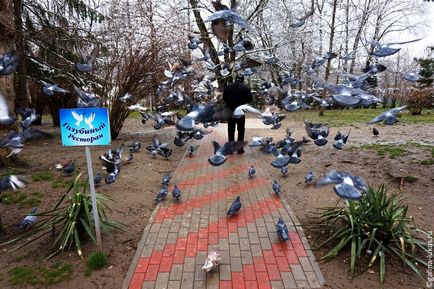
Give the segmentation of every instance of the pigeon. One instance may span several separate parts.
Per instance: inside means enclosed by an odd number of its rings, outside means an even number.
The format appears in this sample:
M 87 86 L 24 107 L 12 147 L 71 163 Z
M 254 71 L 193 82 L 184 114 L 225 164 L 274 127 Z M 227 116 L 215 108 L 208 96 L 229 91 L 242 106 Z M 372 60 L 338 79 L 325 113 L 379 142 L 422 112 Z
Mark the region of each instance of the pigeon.
M 187 148 L 187 152 L 189 156 L 192 156 L 193 155 L 193 151 L 194 152 L 198 149 L 199 145 L 191 145 Z
M 363 193 L 368 190 L 367 186 L 365 182 L 362 178 L 358 176 L 354 176 L 350 173 L 346 172 L 341 172 L 333 170 L 323 177 L 317 181 L 316 186 L 322 186 L 330 184 L 336 184 L 334 190 L 338 196 L 344 199 L 349 200 L 359 200 L 363 197 Z
M 172 191 L 172 195 L 175 200 L 179 200 L 181 196 L 181 191 L 177 185 L 175 183 Z
M 163 185 L 162 189 L 158 192 L 155 198 L 155 200 L 157 203 L 166 199 L 168 192 L 168 187 L 167 185 Z
M 294 20 L 293 19 L 289 26 L 292 28 L 298 28 L 304 25 L 307 18 L 308 18 L 314 14 L 314 10 L 312 6 L 312 9 L 307 12 L 306 13 L 303 17 L 299 18 L 296 17 Z
M 21 134 L 19 133 L 17 133 L 17 134 L 10 138 L 4 145 L 4 147 L 7 147 L 10 151 L 10 153 L 5 157 L 8 158 L 12 156 L 15 157 L 20 153 L 21 153 L 24 147 L 24 140 Z
M 77 87 L 75 85 L 73 86 L 74 90 L 79 97 L 77 103 L 77 107 L 82 108 L 99 107 L 101 103 L 101 99 L 93 93 L 85 92 L 81 90 Z
M 406 108 L 408 106 L 400 106 L 402 107 L 393 108 L 382 113 L 377 116 L 367 124 L 371 124 L 381 122 L 382 120 L 385 125 L 392 125 L 398 122 L 397 116 L 399 112 L 400 112 Z
M 339 130 L 334 138 L 334 140 L 333 147 L 340 150 L 343 149 L 344 145 L 346 144 L 351 131 L 351 128 L 350 130 L 346 136 L 344 135 L 343 135 Z
M 285 176 L 288 174 L 288 168 L 289 167 L 285 166 L 281 168 L 280 171 L 284 177 Z
M 114 171 L 116 172 L 112 172 L 107 175 L 105 179 L 105 183 L 107 184 L 111 184 L 115 182 L 118 174 L 116 173 L 119 171 Z
M 328 142 L 326 138 L 327 137 L 329 133 L 329 129 L 327 124 L 321 124 L 323 123 L 315 124 L 308 121 L 305 121 L 305 127 L 306 131 L 311 138 L 313 139 L 315 144 L 319 146 L 323 146 Z
M 167 174 L 163 175 L 162 182 L 163 187 L 165 185 L 167 186 L 169 183 L 171 179 L 171 177 L 170 173 L 165 173 Z
M 227 212 L 227 215 L 236 215 L 240 209 L 241 207 L 240 196 L 236 196 L 238 197 L 234 200 L 229 209 Z
M 32 225 L 36 222 L 37 218 L 36 214 L 37 208 L 32 208 L 31 213 L 25 217 L 19 225 L 17 225 L 17 228 L 21 230 L 25 229 L 30 226 Z
M 377 49 L 370 54 L 377 57 L 384 57 L 392 55 L 400 51 L 402 49 L 400 48 L 392 48 L 389 46 L 394 45 L 398 45 L 410 43 L 415 42 L 420 40 L 422 39 L 415 39 L 410 41 L 398 42 L 386 43 L 382 44 L 379 42 L 375 40 L 371 41 L 371 44 L 375 47 L 373 48 Z
M 250 168 L 249 166 L 248 173 L 249 178 L 251 178 L 255 175 L 256 171 L 255 166 L 254 168 L 254 164 L 253 166 L 252 164 Z
M 70 92 L 60 87 L 56 84 L 51 84 L 41 80 L 42 85 L 42 91 L 45 96 L 54 96 L 54 92 L 62 93 L 65 94 Z
M 69 176 L 74 172 L 75 168 L 75 163 L 71 160 L 70 160 L 64 165 L 63 166 L 63 176 Z
M 224 10 L 216 11 L 205 20 L 204 22 L 208 22 L 220 19 L 224 19 L 226 21 L 231 23 L 232 24 L 236 24 L 245 29 L 251 29 L 251 27 L 244 18 L 239 15 L 239 14 L 232 10 L 228 10 Z
M 129 149 L 129 151 L 134 153 L 139 152 L 141 147 L 141 143 L 137 141 L 134 142 L 130 145 L 128 145 Z
M 125 159 L 126 162 L 131 162 L 134 158 L 133 154 L 131 151 Z
M 18 62 L 18 58 L 13 52 L 9 52 L 2 55 L 0 55 L 0 75 L 9 75 L 15 72 L 18 66 L 19 60 Z
M 280 241 L 285 241 L 289 240 L 289 237 L 288 230 L 287 226 L 283 220 L 282 217 L 279 217 L 279 219 L 275 226 L 276 230 L 278 236 Z
M 100 185 L 102 178 L 101 174 L 98 172 L 98 173 L 94 175 L 94 185 L 96 186 Z
M 119 101 L 123 103 L 132 102 L 134 101 L 134 96 L 127 92 L 126 94 L 118 98 Z
M 305 183 L 311 183 L 313 181 L 314 177 L 313 172 L 310 170 L 309 170 L 306 175 L 305 178 Z
M 80 54 L 82 61 L 82 63 L 75 63 L 75 67 L 78 71 L 83 72 L 88 72 L 92 71 L 94 67 L 94 63 L 97 57 L 98 57 L 99 51 L 100 50 L 99 46 L 95 46 L 95 47 L 92 51 L 90 56 L 86 56 L 83 50 L 80 50 Z
M 205 272 L 209 272 L 214 268 L 215 268 L 220 265 L 219 264 L 222 258 L 220 252 L 217 250 L 215 249 L 211 251 L 210 252 L 208 255 L 202 268 Z
M 0 193 L 6 190 L 13 189 L 11 190 L 16 190 L 20 188 L 24 188 L 25 187 L 25 183 L 21 176 L 11 175 L 9 176 L 7 176 L 0 178 Z
M 3 126 L 8 126 L 14 123 L 16 119 L 16 118 L 9 116 L 9 108 L 5 97 L 0 93 L 0 125 Z
M 276 168 L 281 168 L 286 166 L 290 163 L 295 164 L 297 164 L 301 162 L 300 155 L 301 157 L 301 147 L 304 143 L 301 141 L 297 141 L 299 142 L 289 143 L 284 146 L 280 152 L 278 152 L 276 148 L 273 153 L 276 157 L 276 159 L 272 161 L 271 165 Z
M 199 48 L 199 44 L 203 43 L 202 42 L 201 39 L 195 36 L 189 35 L 188 34 L 189 41 L 188 45 L 189 49 L 194 50 L 198 48 Z
M 403 74 L 404 79 L 406 79 L 408 81 L 413 82 L 417 82 L 423 79 L 423 75 L 422 77 L 419 73 L 415 72 L 407 72 Z
M 275 194 L 279 194 L 281 191 L 281 187 L 280 183 L 276 180 L 274 180 L 272 184 L 272 188 L 275 193 Z
M 377 137 L 379 136 L 379 132 L 377 128 L 376 130 L 375 126 L 372 131 L 374 136 Z
M 236 151 L 240 150 L 246 144 L 243 142 L 229 142 L 225 143 L 222 147 L 218 142 L 214 141 L 213 142 L 214 150 L 214 154 L 212 157 L 208 158 L 208 162 L 212 165 L 215 166 L 219 166 L 223 164 L 226 160 L 227 158 L 224 156 L 228 154 L 232 154 Z

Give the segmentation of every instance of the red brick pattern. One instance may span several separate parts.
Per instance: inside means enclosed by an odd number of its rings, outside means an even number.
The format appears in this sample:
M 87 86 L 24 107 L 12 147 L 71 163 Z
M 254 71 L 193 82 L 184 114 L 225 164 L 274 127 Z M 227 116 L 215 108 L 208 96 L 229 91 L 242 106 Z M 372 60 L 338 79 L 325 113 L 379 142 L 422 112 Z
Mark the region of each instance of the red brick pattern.
M 192 157 L 186 156 L 173 176 L 173 180 L 182 190 L 181 202 L 174 202 L 169 199 L 164 203 L 157 206 L 156 211 L 148 226 L 135 268 L 125 288 L 178 288 L 182 289 L 193 288 L 251 289 L 284 288 L 319 288 L 322 278 L 305 239 L 301 238 L 292 218 L 292 213 L 271 190 L 271 182 L 249 148 L 244 155 L 233 155 L 228 157 L 228 161 L 220 167 L 212 167 L 206 159 L 213 153 L 210 134 L 201 141 L 199 150 Z M 221 265 L 216 272 L 206 274 L 201 268 L 209 251 L 215 247 L 219 248 L 222 255 Z M 280 216 L 288 224 L 290 240 L 281 243 L 278 239 L 274 225 Z M 237 194 L 241 197 L 242 207 L 237 215 L 229 217 L 225 214 Z M 252 180 L 247 177 L 247 169 L 254 162 L 258 173 Z M 222 134 L 216 131 L 211 136 L 222 139 Z

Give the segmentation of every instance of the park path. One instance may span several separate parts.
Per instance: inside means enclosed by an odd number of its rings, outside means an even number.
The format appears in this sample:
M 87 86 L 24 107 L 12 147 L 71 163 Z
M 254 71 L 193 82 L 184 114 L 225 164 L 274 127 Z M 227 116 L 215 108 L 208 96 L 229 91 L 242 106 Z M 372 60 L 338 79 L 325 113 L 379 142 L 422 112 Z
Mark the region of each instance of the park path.
M 171 184 L 176 183 L 182 191 L 181 202 L 174 202 L 170 194 L 167 200 L 158 205 L 151 216 L 123 284 L 123 289 L 185 289 L 189 288 L 222 289 L 320 288 L 324 280 L 299 222 L 287 202 L 275 195 L 271 187 L 271 181 L 264 167 L 269 163 L 263 163 L 254 150 L 248 147 L 243 155 L 233 154 L 221 167 L 212 167 L 206 159 L 213 154 L 212 139 L 224 144 L 226 127 L 221 125 L 199 142 L 200 146 L 193 157 L 185 156 L 172 176 Z M 215 247 L 219 248 L 222 256 L 221 266 L 208 274 L 201 270 L 209 251 Z M 279 217 L 283 218 L 289 229 L 290 240 L 284 243 L 280 242 L 276 234 L 275 225 Z M 241 198 L 242 208 L 236 217 L 228 217 L 225 213 L 238 194 Z M 257 171 L 255 176 L 249 180 L 247 174 L 248 168 L 253 163 Z

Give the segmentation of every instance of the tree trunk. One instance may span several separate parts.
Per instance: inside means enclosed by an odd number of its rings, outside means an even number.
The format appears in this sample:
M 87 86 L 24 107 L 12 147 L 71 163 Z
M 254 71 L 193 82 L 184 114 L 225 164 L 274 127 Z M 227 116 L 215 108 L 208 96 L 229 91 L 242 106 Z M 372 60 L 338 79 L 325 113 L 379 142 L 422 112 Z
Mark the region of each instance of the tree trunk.
M 16 29 L 15 40 L 15 44 L 16 52 L 19 57 L 19 63 L 16 74 L 14 79 L 15 97 L 15 108 L 24 108 L 29 106 L 29 101 L 27 86 L 27 60 L 25 56 L 26 45 L 23 36 L 23 24 L 21 14 L 22 16 L 22 0 L 13 0 L 14 11 L 15 25 Z

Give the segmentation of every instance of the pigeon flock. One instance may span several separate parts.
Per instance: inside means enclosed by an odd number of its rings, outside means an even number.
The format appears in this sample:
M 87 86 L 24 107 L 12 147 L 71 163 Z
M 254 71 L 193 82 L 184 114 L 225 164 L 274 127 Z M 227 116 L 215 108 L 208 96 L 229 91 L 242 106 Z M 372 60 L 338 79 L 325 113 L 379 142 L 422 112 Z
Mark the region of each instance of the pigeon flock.
M 369 107 L 383 102 L 381 97 L 373 95 L 369 90 L 369 79 L 388 69 L 379 63 L 370 65 L 359 75 L 340 73 L 340 82 L 336 84 L 317 78 L 318 70 L 328 61 L 345 61 L 353 58 L 352 53 L 345 55 L 329 52 L 302 66 L 308 77 L 303 80 L 296 78 L 285 63 L 281 63 L 277 56 L 266 53 L 255 58 L 250 55 L 256 45 L 248 36 L 247 31 L 255 31 L 255 27 L 240 15 L 218 1 L 213 1 L 215 10 L 204 22 L 209 24 L 219 46 L 217 53 L 220 61 L 211 60 L 210 47 L 200 35 L 189 35 L 187 45 L 193 54 L 194 60 L 181 59 L 164 71 L 165 80 L 159 83 L 156 94 L 161 99 L 155 112 L 148 112 L 148 108 L 141 105 L 135 97 L 128 92 L 115 100 L 126 105 L 130 111 L 139 111 L 143 125 L 152 120 L 155 131 L 174 125 L 177 131 L 173 141 L 175 146 L 182 147 L 191 139 L 200 140 L 206 135 L 212 133 L 212 128 L 231 118 L 239 118 L 249 114 L 259 119 L 272 130 L 279 130 L 286 115 L 282 111 L 290 113 L 302 109 L 308 109 L 315 105 L 322 107 Z M 328 144 L 330 129 L 327 123 L 315 123 L 305 120 L 304 125 L 308 138 L 297 140 L 291 137 L 291 131 L 287 129 L 284 138 L 275 142 L 271 137 L 254 136 L 249 146 L 267 154 L 272 154 L 276 157 L 270 164 L 284 176 L 289 174 L 288 165 L 298 165 L 302 160 L 302 147 L 311 141 L 319 148 Z M 232 111 L 218 102 L 217 79 L 231 79 L 237 75 L 249 77 L 255 74 L 260 75 L 262 69 L 272 66 L 283 71 L 276 82 L 264 81 L 257 87 L 257 92 L 267 105 L 263 112 L 248 104 L 241 105 Z M 32 123 L 39 117 L 33 109 L 23 108 L 18 111 L 21 118 L 21 130 L 12 132 L 0 141 L 1 145 L 9 150 L 8 157 L 17 158 L 28 140 L 47 137 L 44 133 L 32 127 Z M 333 170 L 316 181 L 317 187 L 332 184 L 337 195 L 345 200 L 360 200 L 368 188 L 362 177 L 343 172 Z M 99 157 L 106 173 L 105 178 L 99 171 L 93 179 L 98 186 L 104 178 L 107 185 L 115 182 L 121 170 L 121 163 L 133 161 L 133 154 L 140 151 L 141 143 L 136 141 L 109 150 Z M 227 156 L 243 148 L 248 142 L 227 142 L 222 144 L 213 140 L 214 154 L 207 159 L 211 166 L 221 166 L 228 160 Z M 91 73 L 97 64 L 100 47 L 95 45 L 90 55 L 80 50 L 81 61 L 75 64 L 75 69 L 82 73 Z M 164 142 L 154 133 L 151 144 L 144 146 L 152 157 L 170 158 L 173 152 L 168 142 Z M 103 104 L 100 97 L 74 85 L 73 90 L 78 97 L 76 105 L 80 108 L 98 107 Z M 375 40 L 370 42 L 374 49 L 371 55 L 377 60 L 397 53 L 401 49 L 390 47 L 417 41 L 417 40 L 382 44 Z M 0 76 L 14 74 L 18 65 L 18 58 L 13 51 L 0 56 Z M 368 123 L 372 124 L 381 122 L 385 125 L 394 125 L 398 120 L 398 114 L 407 107 L 403 106 L 384 111 Z M 5 190 L 22 188 L 26 185 L 22 177 L 11 175 L 0 179 L 0 193 Z M 40 80 L 42 93 L 49 98 L 56 94 L 67 94 L 72 93 L 47 80 Z M 10 116 L 5 96 L 0 94 L 0 126 L 9 126 L 17 120 Z M 162 186 L 155 196 L 156 203 L 166 200 L 169 192 L 170 173 L 162 177 Z M 351 130 L 346 135 L 338 130 L 332 144 L 335 149 L 342 150 L 348 141 Z M 281 242 L 289 240 L 287 225 L 280 217 L 275 228 Z M 212 251 L 203 268 L 207 272 L 219 264 L 221 257 L 217 251 Z M 227 39 L 227 26 L 240 28 L 240 38 L 231 47 Z M 315 11 L 310 10 L 303 16 L 294 18 L 288 26 L 298 30 Z M 70 160 L 66 163 L 58 166 L 64 176 L 71 176 L 77 168 L 74 161 Z M 236 216 L 243 205 L 238 195 L 226 212 L 228 216 Z M 36 221 L 36 207 L 16 228 L 25 229 Z M 186 79 L 191 81 L 193 94 L 189 95 L 177 84 Z M 311 92 L 297 91 L 291 87 L 303 82 L 311 83 Z M 188 111 L 185 116 L 170 114 L 168 107 L 184 108 Z M 210 75 L 197 76 L 193 63 L 204 66 Z M 406 72 L 403 77 L 410 82 L 420 81 L 418 73 Z M 173 183 L 172 196 L 175 201 L 181 200 L 181 189 Z M 277 196 L 282 192 L 281 184 L 275 179 L 270 186 Z M 188 145 L 185 155 L 192 156 L 199 149 L 200 145 Z M 314 183 L 314 174 L 310 169 L 305 176 L 305 184 Z M 252 165 L 248 169 L 248 178 L 254 178 L 257 169 Z M 237 54 L 236 61 L 228 61 L 228 54 Z M 126 148 L 130 153 L 123 159 L 123 153 Z M 77 115 L 76 122 L 87 121 Z M 379 135 L 378 129 L 373 128 L 374 137 Z M 89 126 L 94 119 L 89 118 Z

